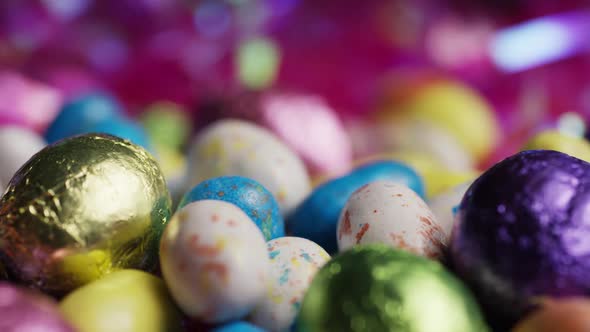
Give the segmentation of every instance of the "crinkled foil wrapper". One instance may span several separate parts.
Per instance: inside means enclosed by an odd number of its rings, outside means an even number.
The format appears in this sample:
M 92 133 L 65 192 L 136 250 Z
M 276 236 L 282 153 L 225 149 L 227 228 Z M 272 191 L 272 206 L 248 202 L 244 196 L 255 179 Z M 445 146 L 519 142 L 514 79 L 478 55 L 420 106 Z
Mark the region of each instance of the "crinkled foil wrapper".
M 153 269 L 157 265 L 159 240 L 171 213 L 171 202 L 165 180 L 156 161 L 148 152 L 130 142 L 106 135 L 90 134 L 63 140 L 44 149 L 30 159 L 13 177 L 0 203 L 0 262 L 4 267 L 9 279 L 57 296 L 63 295 L 76 288 L 119 268 Z
M 439 263 L 399 250 L 395 250 L 384 245 L 373 244 L 355 247 L 336 256 L 323 267 L 315 277 L 302 303 L 301 311 L 296 324 L 296 331 L 303 332 L 337 331 L 342 332 L 389 331 L 402 332 L 479 332 L 488 331 L 479 307 L 465 286 Z

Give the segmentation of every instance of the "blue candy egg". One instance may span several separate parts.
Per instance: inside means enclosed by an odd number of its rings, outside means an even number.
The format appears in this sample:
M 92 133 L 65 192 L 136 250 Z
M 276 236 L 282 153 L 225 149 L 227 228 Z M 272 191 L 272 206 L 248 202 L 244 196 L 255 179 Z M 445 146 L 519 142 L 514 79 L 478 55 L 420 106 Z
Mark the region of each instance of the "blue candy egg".
M 337 225 L 340 214 L 351 194 L 365 184 L 380 180 L 388 180 L 405 185 L 424 198 L 424 186 L 421 178 L 413 169 L 404 164 L 392 161 L 378 161 L 359 167 L 347 175 L 327 182 L 318 187 L 301 203 L 287 220 L 287 228 L 290 235 L 305 238 L 315 242 L 324 248 L 328 253 L 333 254 L 338 251 L 337 240 Z
M 423 181 L 422 179 L 414 169 L 402 163 L 387 160 L 385 161 L 377 161 L 359 167 L 352 171 L 349 176 L 357 177 L 359 182 L 363 182 L 361 186 L 367 183 L 374 182 L 380 180 L 389 180 L 406 186 L 411 189 L 422 198 L 425 199 L 425 191 Z
M 239 322 L 234 322 L 223 325 L 218 327 L 211 330 L 211 332 L 264 332 L 264 330 L 256 326 L 246 322 L 238 321 Z
M 188 204 L 195 201 L 211 199 L 225 201 L 234 204 L 244 211 L 256 224 L 261 230 L 264 236 L 267 241 L 285 235 L 284 222 L 280 213 L 278 203 L 269 191 L 256 181 L 248 178 L 237 176 L 224 176 L 210 179 L 202 182 L 195 187 L 184 196 L 179 205 L 179 209 Z
M 118 117 L 122 114 L 122 108 L 117 101 L 107 95 L 99 94 L 89 94 L 76 99 L 64 104 L 59 114 L 50 125 L 46 131 L 45 137 L 49 144 L 64 138 L 88 132 L 89 128 L 96 125 L 101 122 Z
M 113 135 L 130 141 L 135 144 L 144 147 L 147 151 L 153 152 L 148 135 L 140 124 L 131 120 L 121 117 L 111 118 L 95 124 L 84 129 L 83 133 L 101 133 Z

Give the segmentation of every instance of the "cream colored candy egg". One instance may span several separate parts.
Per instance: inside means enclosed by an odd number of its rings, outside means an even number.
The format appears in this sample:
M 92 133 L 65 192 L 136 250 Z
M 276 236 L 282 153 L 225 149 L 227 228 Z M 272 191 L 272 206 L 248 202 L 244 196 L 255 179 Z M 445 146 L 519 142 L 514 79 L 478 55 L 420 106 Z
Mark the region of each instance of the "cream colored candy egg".
M 241 120 L 226 119 L 217 122 L 204 129 L 202 133 L 196 137 L 191 149 L 188 176 L 191 187 L 209 178 L 227 175 L 237 175 L 247 177 L 258 181 L 274 195 L 278 202 L 283 215 L 287 215 L 307 196 L 311 189 L 310 179 L 302 160 L 270 131 L 257 125 Z
M 0 159 L 0 190 L 3 192 L 11 179 L 18 169 L 34 155 L 46 146 L 44 139 L 39 135 L 33 131 L 26 128 L 14 126 L 4 126 L 0 128 L 0 155 L 3 155 Z
M 282 237 L 267 242 L 268 251 L 271 261 L 271 272 L 266 296 L 259 303 L 251 316 L 253 323 L 271 332 L 288 331 L 298 313 L 301 302 L 315 274 L 330 258 L 327 252 L 317 244 L 307 239 L 296 237 Z
M 162 273 L 173 297 L 181 309 L 189 316 L 208 323 L 219 323 L 234 319 L 240 319 L 247 315 L 265 294 L 270 265 L 264 237 L 255 224 L 240 208 L 227 202 L 215 200 L 203 200 L 188 204 L 175 214 L 167 226 L 161 242 L 160 255 Z
M 434 196 L 429 202 L 428 204 L 446 235 L 447 243 L 450 239 L 454 223 L 455 216 L 454 210 L 460 203 L 465 193 L 471 184 L 472 182 L 470 181 L 454 187 Z
M 406 186 L 387 181 L 376 181 L 359 188 L 349 199 L 340 216 L 337 229 L 338 250 L 343 251 L 360 244 L 383 243 L 423 256 L 431 258 L 437 258 L 441 256 L 446 237 L 442 228 L 424 201 L 414 192 Z

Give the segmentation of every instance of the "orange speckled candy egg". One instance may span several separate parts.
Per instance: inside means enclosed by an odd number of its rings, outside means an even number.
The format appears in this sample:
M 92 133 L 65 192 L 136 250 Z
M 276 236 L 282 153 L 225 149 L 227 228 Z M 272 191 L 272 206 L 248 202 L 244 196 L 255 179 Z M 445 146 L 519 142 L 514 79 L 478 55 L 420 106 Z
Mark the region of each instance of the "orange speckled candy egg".
M 228 202 L 216 200 L 202 200 L 187 204 L 175 214 L 166 229 L 162 239 L 160 250 L 160 258 L 162 273 L 173 297 L 178 305 L 187 315 L 207 323 L 219 323 L 245 317 L 264 295 L 270 265 L 264 236 L 253 221 L 238 207 Z
M 356 245 L 375 243 L 382 243 L 411 252 L 415 254 L 432 258 L 438 258 L 442 256 L 442 251 L 446 242 L 447 236 L 426 204 L 418 195 L 406 186 L 387 181 L 376 181 L 363 186 L 351 195 L 339 218 L 337 233 L 338 246 L 340 251 L 344 251 Z

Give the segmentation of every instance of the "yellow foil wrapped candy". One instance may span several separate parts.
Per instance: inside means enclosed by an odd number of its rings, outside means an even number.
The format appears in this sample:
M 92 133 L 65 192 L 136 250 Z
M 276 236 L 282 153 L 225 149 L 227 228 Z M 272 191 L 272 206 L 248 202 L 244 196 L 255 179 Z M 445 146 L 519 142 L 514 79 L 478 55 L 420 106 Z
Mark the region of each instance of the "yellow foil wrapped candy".
M 153 157 L 141 147 L 115 137 L 106 135 L 91 134 L 62 140 L 44 149 L 34 156 L 14 175 L 0 204 L 0 263 L 4 265 L 9 276 L 13 280 L 55 295 L 61 295 L 119 268 L 153 269 L 157 263 L 159 240 L 171 213 L 171 201 L 162 172 Z

